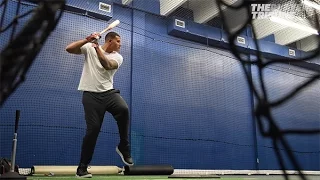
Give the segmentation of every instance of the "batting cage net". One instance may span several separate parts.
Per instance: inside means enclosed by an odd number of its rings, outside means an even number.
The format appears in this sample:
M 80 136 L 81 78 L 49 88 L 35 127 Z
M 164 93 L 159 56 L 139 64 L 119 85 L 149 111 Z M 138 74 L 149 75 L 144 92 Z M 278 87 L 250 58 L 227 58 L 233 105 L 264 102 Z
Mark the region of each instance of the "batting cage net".
M 118 33 L 121 37 L 121 53 L 124 61 L 114 78 L 114 87 L 119 89 L 130 110 L 130 125 L 131 153 L 136 164 L 171 164 L 175 169 L 175 174 L 281 174 L 286 179 L 290 179 L 290 174 L 306 180 L 308 175 L 319 175 L 320 165 L 320 95 L 319 20 L 320 2 L 316 0 L 272 0 L 258 1 L 228 0 L 122 0 L 61 1 L 1 0 L 0 47 L 1 52 L 0 67 L 1 78 L 0 95 L 1 108 L 0 119 L 0 157 L 11 157 L 11 137 L 14 125 L 14 111 L 21 110 L 21 121 L 19 125 L 19 140 L 16 160 L 19 165 L 27 168 L 37 165 L 77 165 L 79 160 L 82 140 L 86 130 L 82 101 L 82 92 L 77 90 L 83 66 L 84 56 L 68 54 L 65 49 L 69 43 L 82 39 L 94 32 L 100 32 L 113 22 L 119 19 L 120 24 L 110 30 Z M 119 140 L 117 125 L 110 113 L 106 113 L 91 165 L 108 165 L 123 166 L 114 149 Z M 102 45 L 105 38 L 101 38 L 98 42 Z

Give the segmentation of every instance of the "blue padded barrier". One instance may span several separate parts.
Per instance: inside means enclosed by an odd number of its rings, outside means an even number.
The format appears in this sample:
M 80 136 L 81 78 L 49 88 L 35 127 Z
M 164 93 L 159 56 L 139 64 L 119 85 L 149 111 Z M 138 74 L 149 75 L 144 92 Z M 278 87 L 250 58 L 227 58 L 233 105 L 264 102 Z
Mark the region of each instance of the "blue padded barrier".
M 222 36 L 221 31 L 219 28 L 211 27 L 206 28 L 209 30 L 207 30 L 208 36 L 207 35 L 208 39 L 208 44 L 212 46 L 216 46 L 221 44 L 221 40 Z
M 239 50 L 237 51 L 244 52 L 248 52 L 248 37 L 244 35 L 239 35 L 235 40 L 236 48 Z M 239 38 L 243 39 L 243 43 L 239 43 L 238 38 Z
M 189 35 L 190 35 L 190 34 L 186 27 L 187 27 L 187 25 L 188 21 L 183 20 L 185 19 L 177 18 L 172 18 L 168 23 L 168 34 L 173 36 L 189 40 L 191 40 Z M 175 24 L 177 20 L 184 21 L 185 23 L 185 27 L 176 26 Z
M 181 18 L 172 17 L 168 22 L 168 26 L 167 31 L 168 29 L 168 34 L 177 37 L 192 41 L 210 45 L 213 46 L 220 46 L 222 45 L 221 40 L 222 37 L 221 30 L 218 28 L 213 27 L 205 25 L 205 26 L 194 22 L 192 21 Z M 176 21 L 179 20 L 177 21 L 182 21 L 185 23 L 185 27 L 176 26 Z
M 249 51 L 248 46 L 248 37 L 242 34 L 241 34 L 237 36 L 234 41 L 236 45 L 236 49 L 240 52 L 245 52 L 247 53 Z M 223 45 L 221 47 L 226 49 L 230 49 L 228 35 L 225 31 L 220 30 L 222 35 L 221 39 L 221 43 L 219 44 Z M 243 43 L 240 43 L 238 42 L 238 38 L 241 38 L 243 41 Z
M 223 32 L 220 28 L 221 34 L 221 41 L 220 39 L 223 48 L 229 48 L 229 41 L 227 33 L 224 31 Z
M 190 40 L 204 44 L 208 44 L 207 38 L 209 29 L 207 27 L 209 26 L 207 26 L 193 22 L 194 21 L 188 21 L 187 27 L 187 31 L 189 35 L 188 34 L 189 40 Z
M 263 56 L 267 58 L 281 58 L 296 59 L 300 58 L 300 50 L 298 50 L 294 48 L 290 48 L 286 46 L 280 45 L 273 42 L 261 40 L 258 40 L 258 43 L 260 52 L 262 52 Z M 253 38 L 249 38 L 249 44 L 248 48 L 250 49 L 250 52 L 257 51 Z M 291 55 L 289 55 L 289 49 L 294 50 L 295 52 L 295 56 Z
M 212 46 L 218 47 L 220 48 L 229 49 L 229 42 L 227 33 L 221 29 L 212 27 L 207 27 L 207 25 L 198 24 L 189 20 L 185 20 L 180 18 L 177 19 L 185 22 L 185 27 L 183 28 L 176 26 L 176 18 L 174 17 L 169 19 L 168 26 L 168 34 L 177 37 L 184 39 L 202 43 L 203 44 L 208 44 Z M 297 49 L 292 48 L 274 43 L 274 36 L 270 36 L 263 40 L 258 40 L 259 42 L 260 50 L 266 58 L 284 58 L 297 59 L 301 57 L 302 51 Z M 254 53 L 257 49 L 251 36 L 249 27 L 246 32 L 249 33 L 249 37 L 244 34 L 238 35 L 244 39 L 244 44 L 236 42 L 237 48 L 240 52 L 247 53 Z M 295 50 L 295 56 L 289 55 L 289 49 Z

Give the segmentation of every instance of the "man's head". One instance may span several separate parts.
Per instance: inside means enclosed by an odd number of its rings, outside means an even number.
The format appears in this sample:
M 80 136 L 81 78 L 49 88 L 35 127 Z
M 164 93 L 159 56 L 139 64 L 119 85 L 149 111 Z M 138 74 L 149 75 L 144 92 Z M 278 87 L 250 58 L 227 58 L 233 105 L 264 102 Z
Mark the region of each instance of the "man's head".
M 121 40 L 120 35 L 115 32 L 110 32 L 106 34 L 105 39 L 105 43 L 108 44 L 108 49 L 112 51 L 119 51 L 121 46 Z

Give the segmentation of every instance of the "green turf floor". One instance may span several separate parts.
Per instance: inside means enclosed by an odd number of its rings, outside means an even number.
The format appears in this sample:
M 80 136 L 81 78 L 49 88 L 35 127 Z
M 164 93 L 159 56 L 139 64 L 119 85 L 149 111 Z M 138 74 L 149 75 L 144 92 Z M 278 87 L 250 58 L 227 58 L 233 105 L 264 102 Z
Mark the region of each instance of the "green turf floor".
M 284 180 L 284 177 L 279 175 L 273 175 L 265 176 L 267 175 L 253 176 L 231 176 L 229 175 L 219 176 L 219 178 L 168 178 L 168 176 L 133 176 L 115 175 L 103 176 L 95 175 L 90 179 L 95 180 L 194 180 L 198 179 L 209 180 Z M 84 179 L 88 179 L 86 178 L 77 178 L 74 176 L 53 176 L 49 177 L 43 176 L 29 176 L 28 175 L 27 180 L 51 180 L 49 179 L 56 180 L 60 179 L 63 180 L 71 180 Z M 320 176 L 307 176 L 307 180 L 320 180 Z M 289 180 L 299 180 L 302 179 L 298 176 L 289 176 Z

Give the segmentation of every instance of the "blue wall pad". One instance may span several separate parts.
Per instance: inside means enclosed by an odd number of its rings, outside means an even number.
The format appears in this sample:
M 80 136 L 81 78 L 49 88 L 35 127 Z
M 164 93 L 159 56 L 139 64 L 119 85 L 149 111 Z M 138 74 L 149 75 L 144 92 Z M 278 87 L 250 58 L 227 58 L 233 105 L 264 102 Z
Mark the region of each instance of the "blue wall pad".
M 173 36 L 189 40 L 192 40 L 188 38 L 190 38 L 190 34 L 186 27 L 187 27 L 187 25 L 188 21 L 183 21 L 185 20 L 178 18 L 180 19 L 178 19 L 172 18 L 174 19 L 170 19 L 168 23 L 168 34 Z M 176 23 L 180 23 L 181 20 L 181 23 L 184 22 L 184 26 L 182 25 L 180 26 L 176 26 Z
M 208 30 L 208 37 L 207 35 L 208 39 L 208 43 L 211 47 L 212 46 L 220 45 L 222 36 L 221 31 L 219 28 L 211 27 L 209 25 Z
M 258 40 L 258 44 L 260 49 L 260 52 L 267 58 L 287 58 L 296 59 L 300 57 L 300 51 L 296 49 L 287 47 L 288 46 L 283 46 L 272 42 L 260 40 Z M 248 47 L 250 50 L 257 51 L 257 47 L 256 47 L 253 39 L 251 37 L 249 40 L 249 45 Z M 289 49 L 291 49 L 295 51 L 295 56 L 291 55 L 289 55 Z
M 234 41 L 236 46 L 237 51 L 242 52 L 247 52 L 249 51 L 248 46 L 249 45 L 248 41 L 248 37 L 243 34 L 245 33 L 238 35 L 235 39 Z M 220 30 L 221 32 L 221 44 L 223 48 L 230 49 L 229 42 L 228 34 L 224 31 Z
M 208 34 L 208 30 L 207 26 L 202 25 L 194 22 L 192 21 L 188 21 L 187 27 L 188 35 L 189 33 L 188 38 L 193 41 L 202 43 L 203 44 L 208 44 L 207 38 Z

